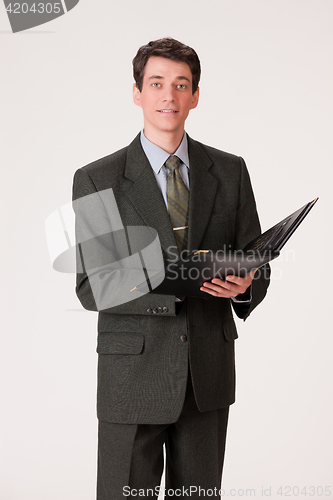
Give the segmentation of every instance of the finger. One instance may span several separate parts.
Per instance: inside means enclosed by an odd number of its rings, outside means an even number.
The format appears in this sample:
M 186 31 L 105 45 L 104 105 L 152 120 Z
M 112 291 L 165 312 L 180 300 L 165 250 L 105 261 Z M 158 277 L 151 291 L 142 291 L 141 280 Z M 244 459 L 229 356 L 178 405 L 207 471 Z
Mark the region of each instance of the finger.
M 215 279 L 212 280 L 213 283 L 221 282 L 221 287 L 222 285 L 224 289 L 229 291 L 229 297 L 234 297 L 245 292 L 250 285 L 252 281 L 252 278 L 248 276 L 245 278 L 238 277 L 233 275 L 229 277 L 232 278 L 232 281 L 228 279 L 228 281 L 223 281 Z
M 207 287 L 201 287 L 200 290 L 206 293 L 215 297 L 225 298 L 229 298 L 236 295 L 234 293 L 229 291 L 222 288 L 219 289 L 221 290 L 214 290 Z
M 229 282 L 224 280 L 217 279 L 215 278 L 209 283 L 219 287 L 220 287 L 226 290 L 235 292 L 236 296 L 239 292 L 239 285 L 236 283 Z
M 239 286 L 244 286 L 248 287 L 252 282 L 253 278 L 255 274 L 256 270 L 254 270 L 243 278 L 232 275 L 227 276 L 226 279 L 228 282 L 233 283 Z
M 213 291 L 217 292 L 223 287 L 218 287 L 218 286 L 213 284 L 209 282 L 202 284 L 201 290 L 206 291 Z
M 234 285 L 218 279 L 214 279 L 210 282 L 206 282 L 202 285 L 207 288 L 208 288 L 217 292 L 220 292 L 221 290 L 225 291 L 229 291 L 236 287 Z
M 223 288 L 228 289 L 230 288 L 230 284 L 225 281 L 218 278 L 214 278 L 209 282 L 205 282 L 204 285 L 206 284 L 211 285 L 213 284 L 214 286 L 216 285 Z
M 234 275 L 229 275 L 226 277 L 226 281 L 232 283 L 239 285 L 243 285 L 246 280 L 247 276 L 246 278 L 239 277 Z
M 211 282 L 205 282 L 201 288 L 199 289 L 214 296 L 229 298 L 233 296 L 235 296 L 240 292 L 236 292 L 230 288 L 234 287 L 234 285 L 229 285 L 229 287 L 226 286 L 220 286 Z M 225 282 L 224 282 L 220 280 L 214 280 L 215 281 L 220 281 L 225 285 Z

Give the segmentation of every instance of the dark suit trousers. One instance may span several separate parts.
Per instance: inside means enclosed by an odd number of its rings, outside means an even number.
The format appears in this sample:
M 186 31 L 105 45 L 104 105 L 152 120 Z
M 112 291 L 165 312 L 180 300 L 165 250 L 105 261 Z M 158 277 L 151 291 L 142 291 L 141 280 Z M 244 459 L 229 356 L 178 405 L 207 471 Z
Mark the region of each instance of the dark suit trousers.
M 138 425 L 116 424 L 99 421 L 97 500 L 120 500 L 138 498 L 157 499 L 161 477 L 164 465 L 163 452 L 163 443 L 166 448 L 166 471 L 165 498 L 188 498 L 195 499 L 212 498 L 219 499 L 225 446 L 229 407 L 207 412 L 199 412 L 194 397 L 190 373 L 189 373 L 186 394 L 183 409 L 176 423 L 161 425 Z

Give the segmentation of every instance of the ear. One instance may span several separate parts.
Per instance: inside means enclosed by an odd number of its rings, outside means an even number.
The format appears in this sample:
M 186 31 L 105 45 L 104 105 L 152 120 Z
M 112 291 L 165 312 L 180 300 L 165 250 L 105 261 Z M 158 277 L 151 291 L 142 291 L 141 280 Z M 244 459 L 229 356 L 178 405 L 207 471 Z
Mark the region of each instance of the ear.
M 189 109 L 193 109 L 197 107 L 199 99 L 199 86 L 196 91 L 192 96 L 192 101 L 191 108 Z
M 133 85 L 133 100 L 135 105 L 142 107 L 141 105 L 141 101 L 140 96 L 141 98 L 141 93 L 138 88 L 135 82 Z

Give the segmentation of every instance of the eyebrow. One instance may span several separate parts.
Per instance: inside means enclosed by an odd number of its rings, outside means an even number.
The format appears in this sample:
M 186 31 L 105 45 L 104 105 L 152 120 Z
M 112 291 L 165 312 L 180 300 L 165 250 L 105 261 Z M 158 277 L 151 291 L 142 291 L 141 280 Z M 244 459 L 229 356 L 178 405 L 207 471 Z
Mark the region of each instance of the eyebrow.
M 150 77 L 149 76 L 149 80 L 155 79 L 162 80 L 165 78 L 163 76 L 155 75 L 154 75 Z M 184 80 L 190 83 L 191 83 L 189 79 L 187 77 L 183 76 L 178 76 L 177 78 L 176 76 L 176 80 Z

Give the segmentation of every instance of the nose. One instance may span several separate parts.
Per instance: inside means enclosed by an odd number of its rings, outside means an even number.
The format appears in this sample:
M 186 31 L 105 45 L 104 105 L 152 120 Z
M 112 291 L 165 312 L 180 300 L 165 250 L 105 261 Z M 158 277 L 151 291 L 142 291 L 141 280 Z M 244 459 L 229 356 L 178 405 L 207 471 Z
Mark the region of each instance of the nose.
M 163 101 L 168 102 L 174 102 L 175 98 L 175 91 L 174 87 L 170 85 L 171 86 L 165 86 L 164 89 Z

